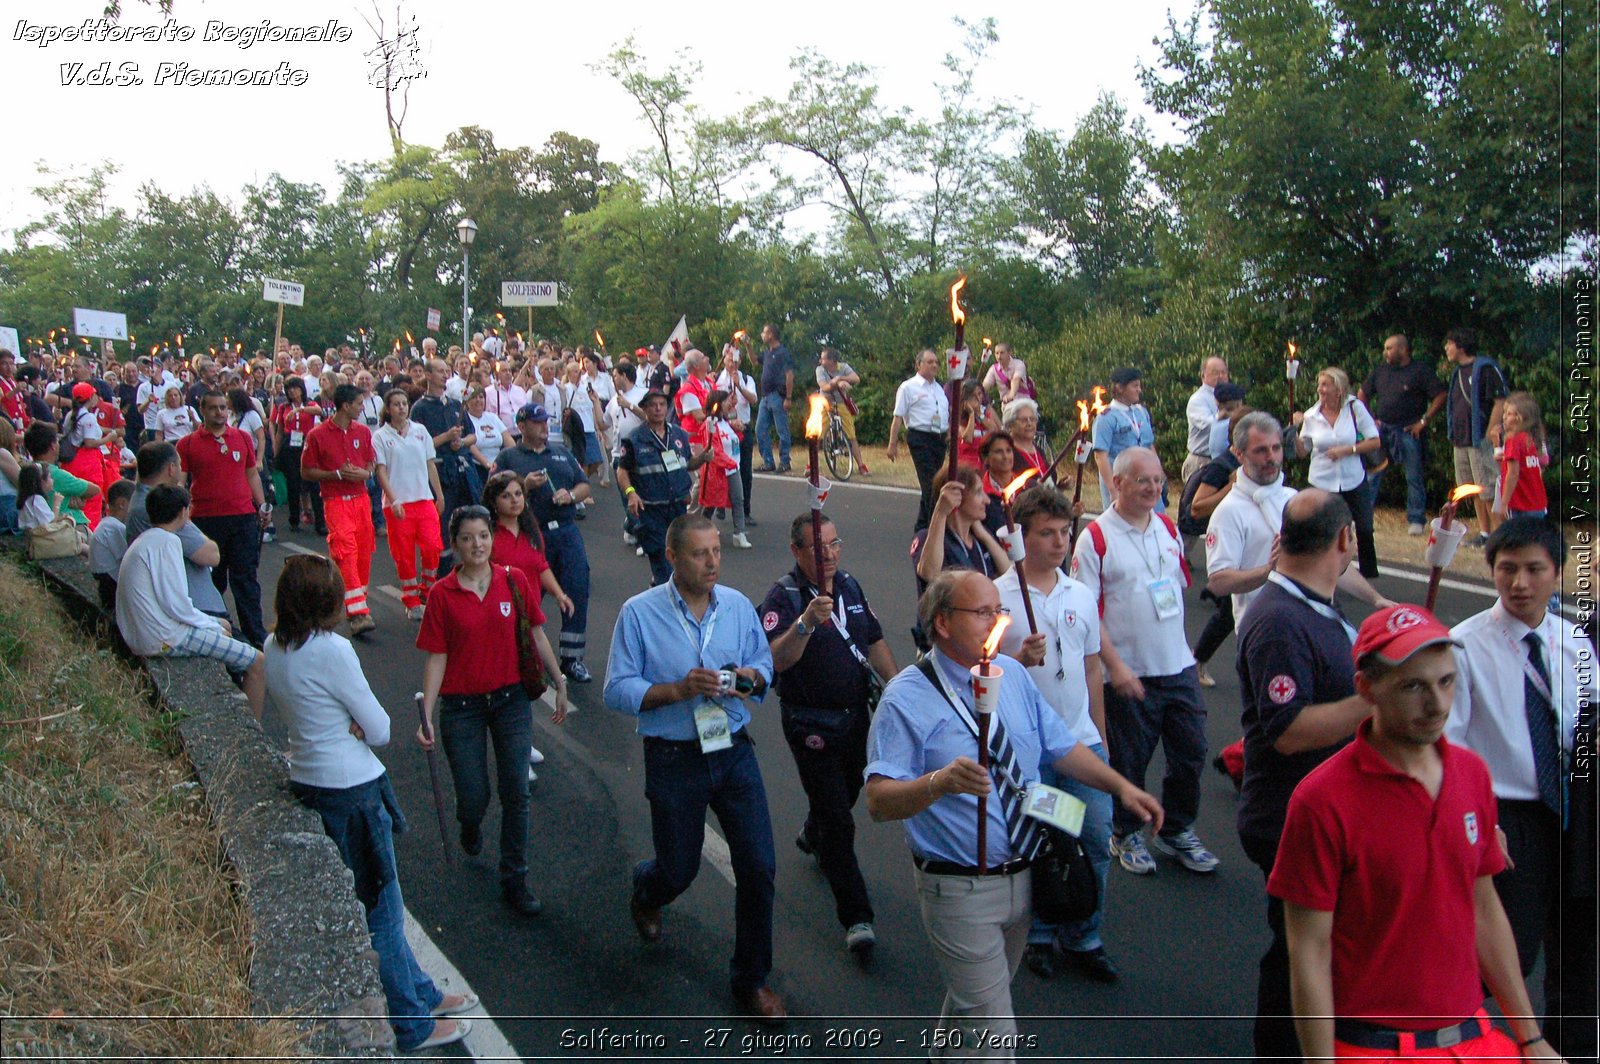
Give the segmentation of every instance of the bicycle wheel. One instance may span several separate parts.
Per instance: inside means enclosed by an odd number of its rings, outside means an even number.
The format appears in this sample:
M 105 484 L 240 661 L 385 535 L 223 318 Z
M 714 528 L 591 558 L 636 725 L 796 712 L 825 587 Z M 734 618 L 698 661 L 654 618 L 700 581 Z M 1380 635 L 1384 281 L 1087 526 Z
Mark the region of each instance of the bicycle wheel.
M 821 443 L 831 477 L 841 482 L 848 482 L 855 472 L 855 460 L 840 421 L 834 417 L 829 423 Z

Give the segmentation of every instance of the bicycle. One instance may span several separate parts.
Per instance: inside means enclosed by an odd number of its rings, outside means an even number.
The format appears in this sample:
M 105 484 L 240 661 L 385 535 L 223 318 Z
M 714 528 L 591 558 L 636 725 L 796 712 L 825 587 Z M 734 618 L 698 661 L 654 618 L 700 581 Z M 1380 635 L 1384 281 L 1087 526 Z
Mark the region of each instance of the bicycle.
M 819 446 L 824 455 L 831 477 L 842 482 L 849 482 L 856 469 L 856 460 L 835 403 L 830 402 L 828 417 Z

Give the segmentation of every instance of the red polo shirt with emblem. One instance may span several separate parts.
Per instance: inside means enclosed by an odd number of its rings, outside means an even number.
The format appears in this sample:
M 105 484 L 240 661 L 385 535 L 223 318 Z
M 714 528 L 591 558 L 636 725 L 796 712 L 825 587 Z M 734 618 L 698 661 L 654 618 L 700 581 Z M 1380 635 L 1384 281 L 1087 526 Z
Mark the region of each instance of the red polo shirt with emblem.
M 1286 903 L 1333 914 L 1331 965 L 1335 1014 L 1404 1029 L 1435 1029 L 1470 1017 L 1484 1004 L 1477 959 L 1474 891 L 1478 878 L 1502 872 L 1506 862 L 1496 839 L 1497 809 L 1487 765 L 1474 753 L 1440 738 L 1436 743 L 1444 768 L 1438 797 L 1430 797 L 1421 783 L 1390 765 L 1370 742 L 1371 719 L 1360 724 L 1355 740 L 1309 774 L 1294 792 L 1268 890 Z
M 483 599 L 461 586 L 456 570 L 437 582 L 430 590 L 416 646 L 425 652 L 448 655 L 440 693 L 446 695 L 473 695 L 486 694 L 520 682 L 513 601 L 507 575 L 515 582 L 532 624 L 542 626 L 546 619 L 527 577 L 519 570 L 494 564 L 489 588 Z
M 236 516 L 256 513 L 256 508 L 246 471 L 256 466 L 256 455 L 252 436 L 234 427 L 226 427 L 220 436 L 214 435 L 203 426 L 177 442 L 176 446 L 182 466 L 189 477 L 193 517 Z
M 358 421 L 352 421 L 348 427 L 342 429 L 335 420 L 330 419 L 318 425 L 307 434 L 301 457 L 301 469 L 314 468 L 334 472 L 348 463 L 370 470 L 376 463 L 370 430 Z M 349 480 L 331 478 L 320 481 L 323 499 L 367 497 L 366 480 Z

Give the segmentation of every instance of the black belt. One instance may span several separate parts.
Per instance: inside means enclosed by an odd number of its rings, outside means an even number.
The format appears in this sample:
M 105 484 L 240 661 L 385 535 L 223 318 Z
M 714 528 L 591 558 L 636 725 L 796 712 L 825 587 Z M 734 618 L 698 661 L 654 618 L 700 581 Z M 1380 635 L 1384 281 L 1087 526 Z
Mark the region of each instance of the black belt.
M 442 709 L 474 709 L 487 708 L 522 690 L 520 684 L 512 684 L 487 693 L 475 694 L 441 694 L 438 699 Z
M 918 869 L 932 875 L 971 877 L 1011 876 L 1028 869 L 1032 863 L 1030 859 L 1018 858 L 996 866 L 991 866 L 980 872 L 976 866 L 959 865 L 953 862 L 914 857 L 914 863 Z
M 1334 1039 L 1353 1046 L 1374 1049 L 1400 1049 L 1402 1036 L 1410 1036 L 1416 1049 L 1446 1048 L 1487 1034 L 1491 1028 L 1486 1013 L 1480 1013 L 1458 1024 L 1433 1030 L 1399 1030 L 1358 1020 L 1335 1018 Z
M 644 744 L 648 747 L 654 746 L 660 748 L 692 750 L 697 751 L 701 749 L 699 740 L 676 740 L 652 736 L 644 736 Z M 732 742 L 740 742 L 753 743 L 753 739 L 749 734 L 747 728 L 741 728 L 731 734 Z
M 934 436 L 943 439 L 944 433 L 938 430 L 930 430 L 914 428 L 908 428 L 908 435 L 915 435 Z

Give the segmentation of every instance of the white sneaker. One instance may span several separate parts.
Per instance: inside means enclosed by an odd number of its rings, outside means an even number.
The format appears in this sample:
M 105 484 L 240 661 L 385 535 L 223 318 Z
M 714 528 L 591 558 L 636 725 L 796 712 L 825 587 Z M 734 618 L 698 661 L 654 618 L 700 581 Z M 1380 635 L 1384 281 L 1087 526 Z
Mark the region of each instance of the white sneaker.
M 1408 527 L 1408 535 L 1413 536 L 1420 536 L 1426 533 L 1426 527 L 1421 523 L 1411 523 Z
M 531 765 L 528 769 L 528 779 L 530 783 L 536 781 L 538 777 L 536 772 Z
M 1208 851 L 1191 829 L 1186 829 L 1172 836 L 1156 835 L 1151 838 L 1151 846 L 1159 852 L 1174 857 L 1188 870 L 1198 873 L 1213 873 L 1220 863 L 1216 857 Z
M 851 925 L 848 929 L 845 937 L 846 947 L 850 952 L 861 953 L 872 948 L 876 943 L 875 931 L 870 923 L 862 922 Z
M 642 557 L 646 554 L 641 546 L 637 546 L 635 552 L 636 556 Z
M 408 608 L 406 612 L 407 619 L 414 622 L 419 622 L 423 620 L 425 612 L 425 606 L 421 604 Z
M 545 757 L 539 749 L 535 747 L 530 747 L 529 764 L 534 765 L 540 764 L 545 761 Z
M 627 545 L 637 545 L 637 538 L 632 534 L 628 532 L 623 532 L 622 535 L 623 542 Z
M 732 538 L 732 542 L 738 547 L 742 549 L 751 549 L 753 546 L 744 533 L 738 533 Z

